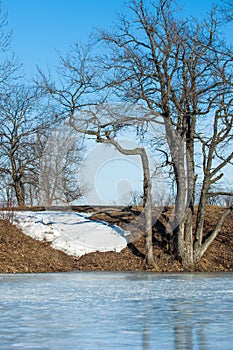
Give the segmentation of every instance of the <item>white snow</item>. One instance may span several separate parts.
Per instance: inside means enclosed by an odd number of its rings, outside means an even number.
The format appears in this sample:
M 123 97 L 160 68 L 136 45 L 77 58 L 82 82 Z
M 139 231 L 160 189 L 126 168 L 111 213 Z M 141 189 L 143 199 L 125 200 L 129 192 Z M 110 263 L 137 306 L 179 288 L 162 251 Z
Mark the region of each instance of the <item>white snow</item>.
M 22 229 L 23 233 L 37 240 L 51 242 L 52 247 L 62 251 L 69 255 L 80 257 L 81 256 L 88 253 L 98 251 L 102 252 L 107 251 L 114 251 L 119 252 L 127 246 L 127 233 L 122 230 L 117 226 L 109 225 L 105 222 L 101 221 L 95 221 L 88 219 L 88 215 L 83 213 L 71 212 L 50 211 L 36 212 L 24 211 L 26 212 L 15 212 L 13 223 L 18 227 Z

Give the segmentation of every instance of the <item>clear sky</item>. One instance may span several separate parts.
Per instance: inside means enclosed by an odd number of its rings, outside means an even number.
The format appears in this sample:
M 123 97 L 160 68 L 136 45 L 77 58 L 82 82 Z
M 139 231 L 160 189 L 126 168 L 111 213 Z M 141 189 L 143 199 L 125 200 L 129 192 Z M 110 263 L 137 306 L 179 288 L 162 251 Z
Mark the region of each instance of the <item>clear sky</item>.
M 112 26 L 118 12 L 125 12 L 127 0 L 27 0 L 2 0 L 2 5 L 3 11 L 8 11 L 8 26 L 13 32 L 12 48 L 24 65 L 24 70 L 27 76 L 36 72 L 36 64 L 43 68 L 50 66 L 56 65 L 58 58 L 57 50 L 62 53 L 68 52 L 69 46 L 75 42 L 84 41 L 88 38 L 94 27 L 102 27 L 106 29 Z M 179 4 L 183 7 L 187 8 L 188 13 L 196 15 L 202 14 L 212 2 L 211 0 L 178 0 Z
M 35 65 L 43 66 L 56 64 L 58 56 L 56 50 L 62 53 L 68 52 L 69 46 L 75 42 L 83 41 L 87 40 L 94 27 L 102 27 L 106 28 L 110 27 L 115 17 L 116 11 L 121 11 L 125 0 L 2 0 L 2 8 L 8 12 L 8 26 L 13 32 L 13 36 L 12 47 L 18 56 L 20 61 L 25 65 L 24 69 L 27 74 L 36 71 Z

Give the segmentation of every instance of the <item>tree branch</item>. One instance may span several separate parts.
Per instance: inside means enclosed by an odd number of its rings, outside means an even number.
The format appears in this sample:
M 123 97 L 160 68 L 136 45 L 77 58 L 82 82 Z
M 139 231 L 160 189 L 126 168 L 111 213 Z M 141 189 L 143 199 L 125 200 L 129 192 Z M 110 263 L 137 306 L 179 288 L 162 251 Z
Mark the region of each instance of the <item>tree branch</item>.
M 224 221 L 227 217 L 233 210 L 233 206 L 227 208 L 223 213 L 219 219 L 217 224 L 213 232 L 212 233 L 205 241 L 202 245 L 199 251 L 199 257 L 202 257 L 205 252 L 214 240 L 220 231 L 222 227 Z

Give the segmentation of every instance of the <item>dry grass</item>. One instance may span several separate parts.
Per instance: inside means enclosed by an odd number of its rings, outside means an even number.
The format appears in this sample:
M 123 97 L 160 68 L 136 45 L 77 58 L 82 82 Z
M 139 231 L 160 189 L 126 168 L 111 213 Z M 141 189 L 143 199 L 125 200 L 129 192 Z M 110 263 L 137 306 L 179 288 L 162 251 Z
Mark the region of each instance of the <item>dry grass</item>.
M 115 271 L 146 270 L 144 241 L 140 225 L 137 225 L 137 216 L 140 212 L 140 208 L 132 208 L 129 210 L 99 208 L 98 213 L 93 215 L 93 219 L 105 220 L 112 224 L 116 224 L 123 226 L 133 220 L 136 224 L 133 234 L 134 239 L 121 253 L 111 252 L 102 253 L 98 252 L 88 254 L 80 258 L 74 258 L 52 248 L 49 244 L 36 241 L 25 235 L 18 229 L 6 220 L 0 220 L 0 273 L 42 272 L 73 271 L 71 270 L 92 271 Z M 218 236 L 194 270 L 203 271 L 233 271 L 233 215 L 231 214 L 226 220 Z M 154 226 L 154 253 L 155 261 L 157 266 L 156 271 L 163 272 L 176 272 L 183 271 L 183 266 L 172 255 L 169 250 L 169 238 L 166 234 L 164 228 L 168 219 L 169 209 L 161 214 Z M 205 222 L 205 234 L 209 235 L 217 221 L 222 210 L 220 207 L 208 207 L 207 216 Z

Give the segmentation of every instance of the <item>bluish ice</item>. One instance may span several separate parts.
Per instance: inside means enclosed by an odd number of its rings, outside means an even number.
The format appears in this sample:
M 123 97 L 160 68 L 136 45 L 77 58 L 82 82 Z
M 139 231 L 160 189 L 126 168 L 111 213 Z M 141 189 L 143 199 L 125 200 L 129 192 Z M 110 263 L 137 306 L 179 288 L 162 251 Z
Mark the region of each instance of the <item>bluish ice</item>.
M 0 275 L 0 349 L 83 349 L 168 349 L 232 350 L 233 338 L 233 273 L 165 274 L 128 272 L 124 273 L 97 272 L 93 273 L 73 272 L 75 273 Z

